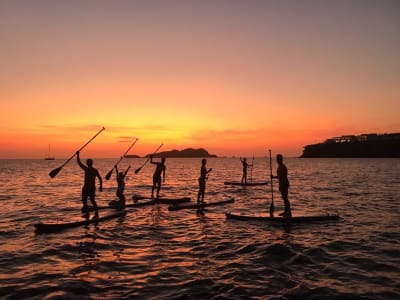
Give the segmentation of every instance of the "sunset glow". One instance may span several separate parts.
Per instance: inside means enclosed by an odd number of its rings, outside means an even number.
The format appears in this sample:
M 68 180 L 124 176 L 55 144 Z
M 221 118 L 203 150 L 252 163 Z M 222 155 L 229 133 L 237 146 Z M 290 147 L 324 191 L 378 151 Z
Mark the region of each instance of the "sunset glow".
M 268 148 L 288 156 L 300 156 L 304 145 L 319 142 L 333 136 L 348 134 L 400 132 L 399 112 L 400 86 L 400 2 L 394 1 L 258 1 L 17 1 L 0 2 L 0 111 L 0 158 L 44 158 L 51 144 L 52 155 L 58 158 L 70 156 L 103 126 L 107 128 L 85 151 L 93 157 L 117 157 L 126 149 L 134 136 L 140 139 L 131 154 L 146 155 L 162 142 L 165 150 L 203 147 L 216 155 L 267 155 Z

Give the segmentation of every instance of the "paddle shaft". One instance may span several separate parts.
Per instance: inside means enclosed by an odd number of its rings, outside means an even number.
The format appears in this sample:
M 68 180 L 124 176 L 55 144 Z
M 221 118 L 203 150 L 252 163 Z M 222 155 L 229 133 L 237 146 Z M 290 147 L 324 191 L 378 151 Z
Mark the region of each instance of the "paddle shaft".
M 77 152 L 82 150 L 93 140 L 103 131 L 105 130 L 105 127 L 101 127 L 103 128 L 98 132 L 87 142 L 78 150 L 68 159 L 59 167 L 55 169 L 49 173 L 50 177 L 55 177 L 61 169 L 62 168 L 71 160 L 75 157 L 76 153 Z
M 97 133 L 87 142 L 78 150 L 77 151 L 77 152 L 82 150 L 92 141 L 103 131 L 105 130 L 105 127 L 101 127 L 103 128 Z M 62 167 L 64 166 L 71 160 L 75 157 L 76 153 L 76 151 L 62 166 Z
M 112 169 L 106 174 L 106 179 L 109 179 L 112 173 L 114 168 L 120 163 L 125 156 L 131 149 L 136 143 L 138 140 L 138 138 L 135 138 L 134 142 L 131 144 L 125 152 L 114 165 Z
M 250 182 L 252 182 L 252 178 L 254 163 L 254 154 L 252 158 L 251 171 L 250 178 Z
M 272 166 L 272 157 L 271 150 L 269 150 L 269 154 L 270 170 L 270 174 L 271 190 L 271 197 L 270 212 L 271 216 L 273 214 L 274 206 L 274 200 L 273 187 Z
M 136 174 L 144 167 L 151 158 L 151 157 L 152 156 L 148 157 L 144 163 L 137 169 L 135 171 Z M 158 151 L 163 145 L 164 144 L 160 144 L 156 150 L 152 153 L 152 155 L 158 152 Z

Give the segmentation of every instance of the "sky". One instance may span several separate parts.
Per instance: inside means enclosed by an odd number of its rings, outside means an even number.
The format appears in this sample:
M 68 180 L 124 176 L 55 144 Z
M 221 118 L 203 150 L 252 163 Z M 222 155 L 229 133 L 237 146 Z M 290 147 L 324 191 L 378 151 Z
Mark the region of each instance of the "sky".
M 100 1 L 40 1 L 0 0 L 0 158 L 44 158 L 51 146 L 51 155 L 57 158 L 69 157 L 104 126 L 106 130 L 85 148 L 83 156 L 100 157 L 119 157 L 128 147 L 135 136 L 140 139 L 130 153 L 141 155 L 149 153 L 162 142 L 165 150 L 202 147 L 219 156 L 265 156 L 269 150 L 288 156 L 300 156 L 305 145 L 321 142 L 330 137 L 350 134 L 400 132 L 400 1 L 350 0 L 321 1 L 299 0 L 229 0 Z

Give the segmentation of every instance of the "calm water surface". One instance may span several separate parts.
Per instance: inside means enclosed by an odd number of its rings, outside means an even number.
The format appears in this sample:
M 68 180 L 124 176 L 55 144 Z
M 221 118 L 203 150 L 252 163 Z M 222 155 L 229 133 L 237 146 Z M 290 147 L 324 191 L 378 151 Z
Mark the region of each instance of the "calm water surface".
M 235 197 L 235 203 L 224 206 L 210 207 L 202 216 L 191 210 L 171 211 L 163 204 L 127 210 L 125 218 L 111 220 L 94 226 L 74 228 L 59 233 L 35 235 L 33 224 L 40 222 L 80 220 L 80 194 L 83 173 L 73 160 L 52 180 L 47 173 L 62 164 L 64 160 L 0 160 L 0 202 L 3 208 L 0 220 L 0 299 L 266 299 L 400 299 L 400 159 L 286 159 L 291 184 L 290 195 L 294 215 L 304 215 L 317 213 L 338 212 L 342 218 L 339 222 L 312 224 L 302 224 L 285 227 L 256 222 L 226 221 L 225 211 L 249 213 L 267 212 L 271 198 L 269 187 L 235 187 L 222 185 L 225 180 L 241 180 L 241 164 L 237 158 L 208 158 L 208 166 L 213 168 L 207 184 L 206 201 L 220 200 L 230 197 Z M 201 159 L 167 159 L 167 178 L 161 192 L 163 196 L 188 196 L 195 200 Z M 126 194 L 129 204 L 132 194 L 150 195 L 153 166 L 148 163 L 137 176 L 130 171 L 127 181 Z M 116 183 L 114 173 L 112 178 L 104 183 L 104 193 L 97 193 L 97 204 L 104 205 L 115 198 Z M 257 158 L 252 173 L 253 180 L 267 180 L 269 172 L 268 159 Z M 94 163 L 104 177 L 115 160 L 99 159 Z M 126 159 L 121 164 L 121 169 L 131 163 L 133 170 L 141 165 L 142 159 Z M 277 213 L 283 209 L 279 193 L 275 190 L 275 206 Z M 100 215 L 109 213 L 103 210 Z

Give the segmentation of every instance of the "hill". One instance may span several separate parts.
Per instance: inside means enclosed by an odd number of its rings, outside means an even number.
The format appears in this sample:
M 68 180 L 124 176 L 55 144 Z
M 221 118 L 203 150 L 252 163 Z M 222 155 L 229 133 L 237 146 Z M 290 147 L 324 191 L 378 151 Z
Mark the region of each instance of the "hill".
M 164 151 L 154 154 L 153 157 L 158 157 L 179 158 L 199 158 L 214 157 L 218 157 L 215 155 L 209 154 L 209 152 L 203 148 L 196 149 L 190 148 L 186 148 L 188 149 L 180 150 L 176 150 Z M 148 157 L 152 154 L 149 154 L 145 156 Z
M 349 135 L 331 138 L 322 143 L 314 144 L 305 146 L 301 157 L 359 157 L 400 157 L 400 133 L 390 133 L 388 134 L 373 134 Z

